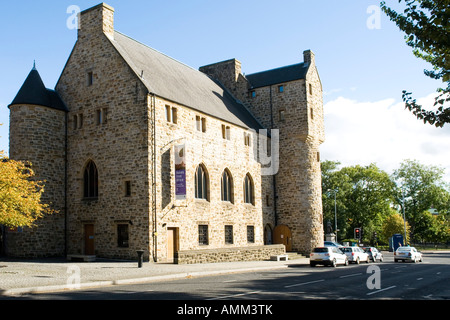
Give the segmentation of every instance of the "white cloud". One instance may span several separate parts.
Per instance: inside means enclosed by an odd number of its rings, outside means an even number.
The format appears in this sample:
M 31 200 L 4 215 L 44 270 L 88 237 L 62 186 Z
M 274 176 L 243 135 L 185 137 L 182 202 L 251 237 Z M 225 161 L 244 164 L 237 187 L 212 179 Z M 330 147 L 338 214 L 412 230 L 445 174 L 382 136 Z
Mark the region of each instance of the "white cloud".
M 339 161 L 345 166 L 360 164 L 364 166 L 374 162 L 382 169 L 390 173 L 399 166 L 404 159 L 415 159 L 426 165 L 438 165 L 446 169 L 446 180 L 450 181 L 450 126 L 446 125 L 442 128 L 436 128 L 419 120 L 408 111 L 404 109 L 404 103 L 389 99 L 372 102 L 361 102 L 342 97 L 324 104 L 326 140 L 321 149 L 322 159 Z M 432 106 L 434 101 L 433 94 L 422 99 L 418 99 L 418 103 L 423 103 L 424 106 Z

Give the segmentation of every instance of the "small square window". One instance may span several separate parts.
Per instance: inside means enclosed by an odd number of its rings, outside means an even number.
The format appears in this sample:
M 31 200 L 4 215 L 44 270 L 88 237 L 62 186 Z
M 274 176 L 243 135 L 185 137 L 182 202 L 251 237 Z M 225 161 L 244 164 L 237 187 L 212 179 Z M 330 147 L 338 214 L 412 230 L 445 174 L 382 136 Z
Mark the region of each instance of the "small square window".
M 222 135 L 223 139 L 230 140 L 230 127 L 225 125 L 222 125 Z
M 172 123 L 175 124 L 177 124 L 177 108 L 171 108 Z
M 250 93 L 250 97 L 253 98 L 257 97 L 256 96 L 256 91 L 254 90 L 253 89 Z
M 249 133 L 244 132 L 244 145 L 247 146 L 251 146 L 251 134 Z
M 96 115 L 97 125 L 107 124 L 107 108 L 100 108 L 102 109 L 98 109 Z
M 208 225 L 200 225 L 198 226 L 199 238 L 199 245 L 207 245 L 209 244 L 208 233 Z
M 131 181 L 125 181 L 125 197 L 131 197 Z
M 233 226 L 231 225 L 225 225 L 225 244 L 233 244 Z
M 280 110 L 279 113 L 279 121 L 285 121 L 285 110 Z
M 279 87 L 278 85 L 278 93 L 283 93 L 284 91 L 284 85 L 280 85 Z
M 177 108 L 171 107 L 168 105 L 165 106 L 166 116 L 166 121 L 175 124 L 177 124 Z
M 117 227 L 117 235 L 118 247 L 124 248 L 128 248 L 129 246 L 129 228 L 128 224 L 118 224 Z
M 81 113 L 73 116 L 73 128 L 74 130 L 81 129 L 83 125 L 83 114 Z
M 196 116 L 196 127 L 197 131 L 206 132 L 206 118 L 198 116 Z
M 168 105 L 165 106 L 166 114 L 166 120 L 167 122 L 171 122 L 171 113 L 170 106 Z
M 255 239 L 254 226 L 247 226 L 247 242 L 250 243 L 254 243 L 255 241 Z

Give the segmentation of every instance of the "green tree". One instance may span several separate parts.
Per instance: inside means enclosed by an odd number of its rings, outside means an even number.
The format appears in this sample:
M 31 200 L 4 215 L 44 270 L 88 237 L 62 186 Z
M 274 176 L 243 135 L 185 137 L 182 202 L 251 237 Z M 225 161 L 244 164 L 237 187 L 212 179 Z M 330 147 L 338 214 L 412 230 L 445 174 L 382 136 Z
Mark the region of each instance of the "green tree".
M 444 84 L 444 88 L 437 88 L 438 95 L 435 99 L 434 108 L 432 111 L 424 109 L 421 105 L 417 104 L 416 99 L 412 98 L 412 93 L 404 90 L 402 98 L 405 103 L 405 107 L 413 113 L 417 118 L 441 128 L 444 124 L 450 122 L 450 108 L 448 105 L 450 98 L 450 0 L 398 0 L 399 3 L 404 2 L 406 6 L 402 13 L 398 13 L 394 10 L 386 5 L 385 0 L 380 3 L 381 8 L 392 21 L 406 34 L 405 38 L 407 45 L 413 48 L 413 52 L 415 56 L 429 62 L 432 66 L 432 70 L 424 70 L 425 75 L 433 79 L 441 80 Z
M 405 231 L 405 224 L 402 216 L 395 211 L 392 211 L 390 215 L 385 218 L 382 225 L 380 236 L 380 240 L 385 243 L 388 243 L 390 237 L 391 237 L 395 234 L 400 234 L 404 235 Z M 406 221 L 406 239 L 405 243 L 409 243 L 409 239 L 410 227 Z
M 374 164 L 367 166 L 359 166 L 345 167 L 339 170 L 337 162 L 326 161 L 322 163 L 322 178 L 324 218 L 324 224 L 328 221 L 334 221 L 334 192 L 326 192 L 329 190 L 337 190 L 336 197 L 336 203 L 338 222 L 339 238 L 353 238 L 353 231 L 355 227 L 363 227 L 363 239 L 366 241 L 371 239 L 374 232 L 380 232 L 384 217 L 390 213 L 390 205 L 394 201 L 393 192 L 395 186 L 387 173 L 381 170 Z
M 428 227 L 427 218 L 423 214 L 433 207 L 441 214 L 446 216 L 449 209 L 449 203 L 450 196 L 447 184 L 443 181 L 444 169 L 436 166 L 426 166 L 415 160 L 406 160 L 400 164 L 400 168 L 394 171 L 393 175 L 393 179 L 397 184 L 398 187 L 396 195 L 396 200 L 403 210 L 403 205 L 405 212 L 406 218 L 411 226 L 411 233 L 413 241 L 420 241 L 426 237 Z
M 9 227 L 31 227 L 35 225 L 35 221 L 41 218 L 46 214 L 50 214 L 53 212 L 47 204 L 42 203 L 41 198 L 44 191 L 44 186 L 42 182 L 35 180 L 35 176 L 30 164 L 25 164 L 24 162 L 16 161 L 6 158 L 1 150 L 0 152 L 0 224 Z

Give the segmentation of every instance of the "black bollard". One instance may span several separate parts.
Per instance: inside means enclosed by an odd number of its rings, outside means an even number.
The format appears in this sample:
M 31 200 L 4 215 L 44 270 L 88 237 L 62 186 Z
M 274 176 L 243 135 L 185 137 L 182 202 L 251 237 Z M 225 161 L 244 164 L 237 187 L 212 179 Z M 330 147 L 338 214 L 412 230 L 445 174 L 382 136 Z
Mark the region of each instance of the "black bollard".
M 142 268 L 143 260 L 143 258 L 144 250 L 137 250 L 138 258 L 138 268 Z

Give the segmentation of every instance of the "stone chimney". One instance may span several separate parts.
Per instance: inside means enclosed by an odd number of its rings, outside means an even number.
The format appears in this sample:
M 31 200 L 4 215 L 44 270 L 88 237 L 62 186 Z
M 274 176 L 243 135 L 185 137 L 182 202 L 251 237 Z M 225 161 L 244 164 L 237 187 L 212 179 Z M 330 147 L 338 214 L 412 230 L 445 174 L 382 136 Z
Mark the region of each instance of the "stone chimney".
M 315 65 L 315 54 L 310 50 L 305 50 L 303 53 L 304 59 L 304 63 L 310 63 L 311 65 Z
M 217 80 L 221 82 L 224 86 L 234 94 L 236 90 L 236 84 L 241 73 L 241 62 L 235 59 L 229 59 L 231 60 L 224 61 L 209 65 L 200 67 L 198 70 L 206 74 L 212 78 Z
M 91 8 L 85 10 L 81 12 L 79 18 L 80 24 L 80 28 L 78 31 L 78 40 L 89 40 L 93 38 L 97 37 L 103 33 L 107 36 L 112 39 L 114 38 L 114 8 L 104 3 L 102 3 Z

